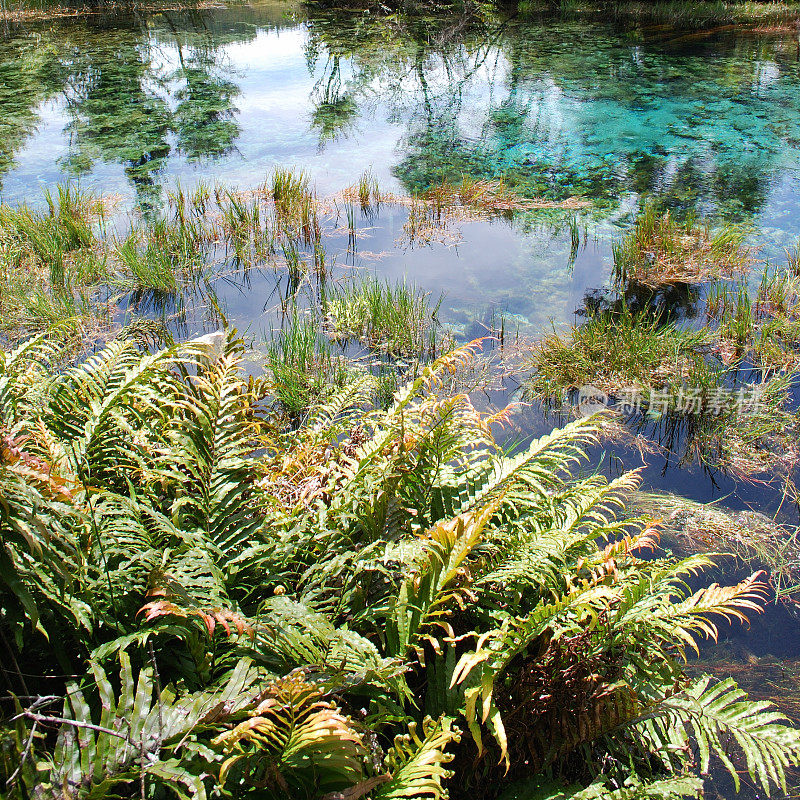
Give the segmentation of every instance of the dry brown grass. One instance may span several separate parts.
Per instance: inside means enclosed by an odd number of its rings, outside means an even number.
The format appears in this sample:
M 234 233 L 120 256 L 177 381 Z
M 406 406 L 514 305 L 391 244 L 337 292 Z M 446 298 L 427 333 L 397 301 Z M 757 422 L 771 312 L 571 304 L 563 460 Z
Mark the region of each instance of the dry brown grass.
M 458 183 L 443 182 L 417 195 L 403 195 L 381 192 L 375 183 L 364 178 L 331 199 L 361 205 L 362 210 L 379 209 L 382 204 L 408 208 L 408 216 L 397 242 L 398 246 L 423 246 L 436 243 L 452 246 L 462 241 L 459 225 L 503 216 L 510 217 L 515 213 L 542 210 L 558 210 L 575 211 L 591 207 L 591 202 L 579 197 L 571 197 L 561 201 L 522 197 L 511 189 L 501 180 L 478 180 L 465 177 Z

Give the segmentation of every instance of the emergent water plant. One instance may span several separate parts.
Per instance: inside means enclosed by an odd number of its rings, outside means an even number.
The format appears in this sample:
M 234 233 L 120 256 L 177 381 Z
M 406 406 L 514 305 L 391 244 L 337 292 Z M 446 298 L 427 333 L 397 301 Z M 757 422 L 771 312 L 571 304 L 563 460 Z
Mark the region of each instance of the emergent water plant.
M 621 284 L 632 282 L 655 288 L 673 284 L 691 284 L 735 275 L 749 268 L 751 251 L 745 246 L 746 228 L 727 224 L 713 232 L 706 226 L 691 219 L 680 223 L 669 212 L 659 213 L 653 204 L 648 203 L 643 208 L 630 232 L 613 246 L 614 277 Z

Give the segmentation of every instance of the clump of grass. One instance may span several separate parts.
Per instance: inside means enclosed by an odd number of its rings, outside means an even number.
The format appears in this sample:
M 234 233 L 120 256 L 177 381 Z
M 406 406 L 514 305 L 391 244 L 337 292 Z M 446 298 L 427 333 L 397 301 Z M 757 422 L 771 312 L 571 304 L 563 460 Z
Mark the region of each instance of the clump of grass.
M 202 279 L 205 260 L 203 252 L 198 249 L 196 240 L 184 226 L 173 224 L 162 217 L 147 225 L 134 230 L 116 246 L 114 254 L 118 267 L 118 272 L 113 281 L 116 286 L 130 291 L 172 294 L 184 286 L 197 285 Z
M 440 212 L 461 208 L 473 214 L 501 214 L 505 215 L 509 212 L 545 209 L 562 209 L 573 210 L 590 206 L 589 202 L 575 197 L 560 201 L 550 201 L 539 198 L 524 197 L 510 187 L 501 178 L 489 179 L 478 179 L 464 174 L 459 182 L 452 183 L 446 180 L 425 190 L 419 197 Z
M 358 197 L 362 212 L 366 215 L 371 216 L 379 210 L 381 201 L 381 192 L 377 181 L 373 176 L 371 170 L 367 170 L 360 177 L 356 187 Z
M 800 276 L 795 275 L 787 268 L 766 267 L 754 299 L 746 282 L 731 284 L 722 282 L 712 285 L 707 294 L 707 316 L 710 323 L 715 325 L 718 342 L 715 349 L 726 364 L 747 360 L 764 371 L 796 371 L 800 365 Z
M 106 266 L 101 242 L 95 234 L 95 226 L 102 216 L 102 205 L 92 196 L 70 185 L 59 187 L 56 194 L 45 192 L 46 210 L 38 212 L 25 205 L 18 207 L 0 206 L 0 324 L 9 341 L 16 341 L 28 335 L 46 330 L 55 323 L 85 315 L 86 325 L 77 324 L 74 329 L 98 331 L 108 314 L 103 310 L 94 311 L 93 286 L 105 278 Z
M 800 530 L 779 524 L 759 513 L 748 511 L 736 512 L 717 505 L 701 503 L 670 493 L 641 493 L 634 494 L 628 513 L 661 520 L 659 528 L 663 543 L 683 555 L 701 552 L 722 552 L 732 555 L 750 569 L 769 569 L 770 581 L 778 598 L 800 590 Z
M 404 227 L 403 241 L 411 245 L 418 244 L 425 245 L 435 241 L 447 244 L 457 243 L 460 239 L 458 224 L 500 216 L 510 220 L 516 212 L 532 211 L 548 209 L 575 210 L 590 206 L 587 201 L 575 197 L 560 201 L 551 201 L 538 198 L 528 198 L 520 196 L 500 179 L 480 180 L 465 176 L 457 183 L 445 181 L 411 197 L 398 197 L 384 194 L 384 202 L 394 202 L 408 207 L 408 217 Z
M 313 405 L 322 401 L 336 389 L 342 387 L 348 380 L 349 372 L 343 359 L 334 356 L 331 345 L 322 332 L 319 324 L 311 317 L 302 315 L 294 308 L 285 318 L 283 327 L 278 331 L 274 331 L 267 345 L 266 364 L 269 375 L 268 386 L 277 406 L 290 420 L 297 421 Z
M 309 178 L 305 173 L 283 168 L 276 168 L 272 175 L 271 182 L 271 197 L 279 213 L 289 215 L 302 199 L 309 195 Z
M 264 187 L 264 194 L 270 197 L 274 205 L 277 232 L 285 239 L 296 239 L 306 246 L 312 246 L 320 241 L 322 234 L 318 208 L 319 204 L 314 191 L 309 187 L 309 177 L 305 173 L 279 168 L 274 171 L 271 180 L 271 188 Z
M 140 292 L 145 291 L 163 293 L 175 293 L 179 287 L 174 264 L 168 254 L 160 249 L 151 238 L 142 248 L 140 234 L 133 232 L 118 244 L 116 254 L 121 270 L 114 281 L 117 286 L 126 290 Z
M 800 242 L 792 248 L 787 248 L 785 251 L 787 259 L 787 267 L 790 274 L 796 277 L 800 277 Z
M 672 323 L 665 324 L 646 312 L 633 313 L 626 305 L 620 312 L 603 311 L 592 314 L 584 324 L 573 327 L 568 336 L 553 332 L 534 347 L 530 363 L 534 372 L 527 385 L 529 391 L 542 398 L 559 398 L 571 390 L 591 385 L 611 394 L 629 390 L 640 391 L 660 388 L 674 383 L 695 386 L 705 382 L 710 369 L 704 356 L 710 341 L 706 331 L 685 330 Z
M 781 374 L 749 387 L 752 396 L 747 409 L 729 405 L 719 415 L 705 417 L 695 435 L 694 445 L 701 461 L 715 469 L 720 469 L 746 480 L 758 479 L 777 483 L 796 499 L 798 494 L 793 478 L 800 463 L 800 415 L 791 409 L 790 394 L 796 380 L 793 374 Z
M 418 288 L 402 283 L 391 285 L 371 276 L 347 285 L 333 292 L 327 301 L 327 322 L 332 335 L 342 339 L 354 339 L 371 348 L 384 352 L 393 357 L 421 359 L 436 355 L 444 345 L 438 340 L 439 325 L 437 314 L 443 298 L 432 304 L 430 296 Z
M 707 316 L 718 321 L 717 335 L 718 341 L 715 350 L 725 364 L 740 363 L 751 349 L 756 325 L 753 313 L 753 308 L 748 285 L 744 283 L 732 284 L 715 284 L 709 294 L 707 302 Z
M 335 262 L 335 258 L 329 261 L 326 249 L 322 244 L 320 240 L 314 243 L 312 255 L 312 264 L 314 273 L 322 280 L 326 278 L 330 270 Z
M 347 221 L 348 243 L 348 253 L 355 254 L 357 247 L 357 234 L 356 213 L 354 204 L 348 201 L 345 205 L 345 212 Z
M 52 283 L 61 287 L 68 278 L 70 262 L 86 254 L 79 251 L 90 251 L 96 243 L 93 226 L 99 207 L 94 198 L 69 185 L 59 186 L 55 199 L 49 190 L 44 193 L 48 209 L 47 214 L 35 211 L 25 205 L 15 208 L 4 206 L 0 210 L 0 243 L 3 247 L 5 258 L 9 258 L 18 265 L 32 268 L 41 267 L 49 271 Z
M 621 284 L 635 282 L 652 288 L 685 283 L 700 283 L 725 276 L 731 277 L 748 269 L 751 257 L 750 251 L 744 244 L 746 230 L 739 226 L 725 225 L 713 235 L 708 228 L 691 220 L 679 224 L 668 211 L 660 215 L 652 204 L 646 204 L 630 233 L 613 245 L 614 277 Z
M 764 322 L 760 327 L 753 344 L 753 352 L 759 366 L 765 370 L 796 371 L 800 365 L 800 319 L 783 317 L 777 317 Z
M 176 185 L 174 190 L 167 193 L 168 205 L 173 212 L 175 221 L 182 225 L 188 225 L 192 222 L 204 222 L 212 207 L 211 199 L 214 194 L 211 187 L 201 180 L 192 191 L 185 191 L 179 181 Z
M 256 252 L 262 252 L 264 242 L 269 242 L 268 227 L 266 220 L 262 226 L 261 204 L 254 198 L 249 198 L 241 193 L 227 189 L 217 193 L 217 204 L 220 216 L 222 236 L 228 248 L 232 250 L 235 262 L 246 267 L 253 263 Z M 269 245 L 266 252 L 270 252 Z
M 525 209 L 528 205 L 527 201 L 512 190 L 501 180 L 480 180 L 467 176 L 463 176 L 461 182 L 456 187 L 457 198 L 461 205 L 493 212 L 520 210 Z
M 211 206 L 211 190 L 207 184 L 201 182 L 191 192 L 185 192 L 180 183 L 175 186 L 175 190 L 167 193 L 167 205 L 172 213 L 172 222 L 182 230 L 184 236 L 192 239 L 199 244 L 212 238 L 214 233 L 213 227 L 210 223 L 208 216 Z
M 289 273 L 290 279 L 295 282 L 299 281 L 305 271 L 305 264 L 301 258 L 300 253 L 296 244 L 292 239 L 281 245 L 286 267 Z

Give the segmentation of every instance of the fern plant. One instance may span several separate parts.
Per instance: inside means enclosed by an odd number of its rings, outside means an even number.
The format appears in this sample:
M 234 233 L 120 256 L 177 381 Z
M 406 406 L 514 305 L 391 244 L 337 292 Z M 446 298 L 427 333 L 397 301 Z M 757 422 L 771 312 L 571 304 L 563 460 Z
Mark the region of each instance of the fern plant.
M 759 611 L 766 589 L 759 574 L 734 586 L 689 590 L 687 583 L 713 564 L 707 556 L 678 561 L 651 555 L 657 536 L 650 521 L 625 515 L 626 498 L 639 486 L 635 472 L 609 482 L 599 475 L 573 477 L 574 469 L 602 433 L 602 419 L 578 420 L 510 455 L 493 440 L 494 425 L 506 416 L 479 414 L 467 395 L 450 392 L 447 381 L 475 356 L 473 344 L 430 363 L 382 409 L 371 408 L 368 377 L 333 393 L 295 430 L 287 431 L 261 402 L 265 388 L 241 370 L 242 344 L 231 334 L 218 334 L 150 353 L 138 341 L 120 340 L 66 370 L 55 340 L 42 338 L 4 355 L 0 364 L 1 488 L 0 627 L 6 688 L 19 697 L 1 740 L 3 791 L 12 796 L 160 796 L 168 790 L 180 797 L 498 797 L 506 790 L 543 798 L 696 796 L 713 759 L 734 772 L 738 760 L 764 792 L 786 784 L 786 769 L 800 761 L 800 736 L 773 709 L 747 701 L 731 682 L 689 681 L 682 659 L 704 637 L 717 637 L 720 618 L 737 623 Z

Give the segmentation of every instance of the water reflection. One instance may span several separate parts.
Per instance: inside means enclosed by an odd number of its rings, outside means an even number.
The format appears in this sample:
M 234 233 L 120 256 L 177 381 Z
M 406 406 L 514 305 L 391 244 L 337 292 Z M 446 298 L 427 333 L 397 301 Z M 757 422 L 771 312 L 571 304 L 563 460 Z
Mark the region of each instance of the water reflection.
M 663 27 L 620 30 L 592 19 L 524 18 L 487 10 L 461 16 L 442 13 L 433 18 L 341 13 L 309 6 L 295 22 L 281 17 L 277 7 L 260 5 L 188 12 L 141 13 L 126 11 L 17 27 L 0 44 L 3 105 L 1 175 L 13 170 L 16 154 L 25 147 L 42 167 L 36 124 L 66 117 L 61 135 L 67 151 L 38 178 L 51 182 L 58 174 L 100 175 L 99 163 L 120 164 L 137 198 L 146 205 L 159 201 L 158 186 L 173 175 L 191 174 L 199 161 L 220 174 L 235 160 L 259 167 L 302 152 L 313 133 L 323 169 L 354 145 L 373 146 L 378 158 L 388 157 L 386 137 L 391 138 L 392 162 L 381 165 L 409 191 L 458 175 L 504 177 L 527 194 L 560 198 L 578 193 L 614 206 L 627 194 L 655 195 L 672 208 L 746 219 L 762 212 L 777 178 L 796 167 L 800 137 L 800 97 L 796 42 L 789 36 L 721 33 L 704 37 L 665 35 Z M 286 107 L 303 108 L 303 126 L 290 131 L 296 141 L 259 141 L 248 107 L 278 76 L 263 66 L 264 55 L 286 48 L 285 30 L 301 34 L 288 42 L 295 55 L 285 61 L 286 82 L 280 87 Z M 54 100 L 57 112 L 42 105 Z
M 361 220 L 363 252 L 337 254 L 339 266 L 376 271 L 393 280 L 405 276 L 446 299 L 441 313 L 459 337 L 503 317 L 508 331 L 529 335 L 571 320 L 577 308 L 603 302 L 602 288 L 608 276 L 610 243 L 646 195 L 681 215 L 696 213 L 751 222 L 771 258 L 794 240 L 800 212 L 800 79 L 796 40 L 787 34 L 754 34 L 741 30 L 689 35 L 664 26 L 625 25 L 581 15 L 528 17 L 478 6 L 473 13 L 421 17 L 334 12 L 318 5 L 293 8 L 269 3 L 187 11 L 138 12 L 131 8 L 15 26 L 0 41 L 0 99 L 6 112 L 0 120 L 0 176 L 4 199 L 40 201 L 42 188 L 76 175 L 86 187 L 124 195 L 126 202 L 155 213 L 165 202 L 165 188 L 179 180 L 187 188 L 203 179 L 252 188 L 277 164 L 306 168 L 321 195 L 340 190 L 369 166 L 383 189 L 412 192 L 449 177 L 502 178 L 520 193 L 559 199 L 581 194 L 593 201 L 592 211 L 579 214 L 533 212 L 464 226 L 462 242 L 411 248 L 398 243 L 405 216 L 388 210 L 373 220 Z M 233 323 L 245 328 L 263 313 L 263 297 L 219 287 Z M 692 316 L 692 297 L 665 299 L 683 316 Z M 627 297 L 637 307 L 653 299 Z
M 0 123 L 3 145 L 0 160 L 0 176 L 14 167 L 14 154 L 33 135 L 35 148 L 37 127 L 52 117 L 65 118 L 62 134 L 66 152 L 53 161 L 64 177 L 93 174 L 99 162 L 120 164 L 140 206 L 151 207 L 161 202 L 161 182 L 170 157 L 182 156 L 189 163 L 219 158 L 232 152 L 240 130 L 235 102 L 241 91 L 224 46 L 254 39 L 256 26 L 229 22 L 219 25 L 209 13 L 201 11 L 149 15 L 123 8 L 13 30 L 0 45 L 1 98 L 4 108 L 12 110 Z M 42 104 L 53 99 L 58 110 Z M 120 187 L 104 186 L 112 191 Z

